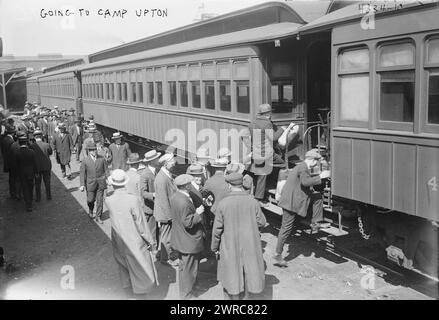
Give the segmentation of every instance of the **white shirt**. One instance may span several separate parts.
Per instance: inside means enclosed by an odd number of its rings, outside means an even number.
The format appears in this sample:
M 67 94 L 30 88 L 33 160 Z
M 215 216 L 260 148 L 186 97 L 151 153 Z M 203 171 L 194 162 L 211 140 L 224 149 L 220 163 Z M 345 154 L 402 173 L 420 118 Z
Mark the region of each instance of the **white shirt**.
M 196 181 L 192 181 L 191 183 L 198 192 L 200 188 L 200 186 L 196 183 L 194 182 Z
M 156 168 L 149 165 L 148 166 L 148 167 L 155 176 L 155 174 Z

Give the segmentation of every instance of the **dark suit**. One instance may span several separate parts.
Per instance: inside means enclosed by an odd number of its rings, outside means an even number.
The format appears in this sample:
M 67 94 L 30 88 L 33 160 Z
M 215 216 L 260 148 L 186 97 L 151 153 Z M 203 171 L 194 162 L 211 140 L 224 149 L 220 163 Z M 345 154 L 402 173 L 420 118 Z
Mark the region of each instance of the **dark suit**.
M 303 217 L 306 217 L 310 202 L 313 201 L 313 208 L 312 223 L 322 220 L 323 216 L 323 201 L 320 193 L 314 191 L 312 186 L 321 184 L 321 180 L 319 175 L 311 176 L 310 171 L 307 167 L 306 163 L 302 162 L 292 169 L 292 170 L 289 174 L 281 193 L 281 196 L 278 205 L 283 208 L 282 223 L 281 228 L 279 232 L 276 253 L 281 254 L 283 250 L 283 246 L 292 229 L 296 214 Z
M 26 207 L 28 209 L 32 208 L 33 189 L 35 172 L 37 172 L 37 165 L 35 153 L 34 151 L 25 145 L 19 148 L 16 152 L 17 167 L 19 171 L 19 175 Z
M 112 143 L 109 147 L 112 157 L 112 170 L 119 169 L 121 169 L 125 171 L 128 170 L 128 166 L 126 163 L 128 158 L 131 153 L 131 151 L 128 144 L 125 142 L 126 143 L 122 143 L 118 146 L 116 143 Z
M 142 208 L 146 218 L 149 227 L 153 236 L 157 241 L 157 233 L 156 222 L 153 214 L 154 210 L 154 199 L 153 194 L 155 191 L 154 184 L 155 176 L 153 172 L 147 167 L 140 173 L 140 179 L 139 183 L 140 187 L 140 194 L 143 199 L 142 204 Z
M 36 175 L 35 179 L 36 201 L 40 201 L 41 197 L 41 181 L 43 180 L 45 185 L 46 195 L 47 199 L 51 199 L 51 188 L 50 184 L 52 163 L 51 165 L 50 155 L 52 154 L 52 149 L 48 143 L 38 140 L 30 147 L 35 151 L 37 166 L 37 171 L 38 175 Z
M 14 197 L 18 198 L 19 199 L 22 195 L 22 189 L 20 177 L 19 172 L 20 174 L 20 170 L 18 167 L 17 161 L 16 159 L 17 153 L 20 148 L 18 141 L 14 141 L 11 145 L 9 150 L 8 157 L 8 163 L 10 174 L 11 179 L 12 177 L 13 191 Z
M 11 147 L 14 142 L 13 136 L 9 135 L 5 135 L 1 141 L 1 149 L 3 157 L 4 165 L 4 172 L 9 172 L 9 192 L 11 197 L 13 198 L 17 197 L 17 180 L 18 178 L 14 171 L 15 164 L 13 152 Z
M 76 160 L 79 161 L 79 157 L 82 149 L 83 139 L 83 134 L 84 134 L 82 126 L 78 126 L 75 124 L 70 127 L 70 134 L 72 137 L 72 139 L 74 147 L 76 147 Z
M 173 223 L 171 235 L 171 244 L 173 248 L 179 252 L 181 261 L 179 266 L 180 276 L 179 280 L 180 298 L 185 299 L 190 295 L 196 280 L 198 270 L 199 254 L 203 249 L 203 245 L 202 216 L 196 213 L 196 209 L 189 196 L 177 190 L 170 199 L 171 209 L 173 217 Z
M 71 135 L 67 132 L 65 132 L 61 138 L 61 133 L 55 134 L 54 141 L 54 147 L 57 158 L 57 160 L 61 167 L 63 174 L 65 174 L 66 170 L 66 165 L 70 167 L 70 163 L 71 155 L 73 148 L 73 143 Z
M 43 136 L 43 139 L 41 139 L 45 142 L 48 142 L 48 122 L 43 118 L 39 118 L 37 122 L 37 126 L 39 127 L 42 132 Z
M 80 170 L 80 186 L 85 186 L 87 193 L 87 204 L 90 210 L 93 212 L 95 200 L 96 202 L 96 208 L 97 206 L 96 214 L 99 218 L 101 216 L 103 209 L 103 199 L 104 191 L 106 188 L 106 179 L 109 175 L 107 166 L 105 161 L 103 157 L 97 156 L 95 162 L 89 154 L 81 163 Z

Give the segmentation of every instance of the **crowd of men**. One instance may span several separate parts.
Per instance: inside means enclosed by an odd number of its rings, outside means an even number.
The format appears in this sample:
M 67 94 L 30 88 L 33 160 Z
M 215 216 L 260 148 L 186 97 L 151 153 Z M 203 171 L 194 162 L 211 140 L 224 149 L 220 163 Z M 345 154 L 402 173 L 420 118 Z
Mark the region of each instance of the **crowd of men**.
M 4 158 L 4 171 L 9 173 L 9 190 L 11 199 L 24 198 L 26 210 L 31 211 L 35 184 L 36 202 L 41 201 L 41 181 L 45 184 L 47 201 L 52 199 L 50 188 L 51 170 L 50 155 L 54 154 L 65 179 L 71 177 L 70 163 L 73 153 L 80 164 L 80 191 L 85 192 L 89 218 L 101 224 L 104 202 L 110 213 L 111 234 L 114 256 L 119 267 L 123 289 L 138 295 L 150 294 L 158 284 L 158 271 L 154 262 L 158 260 L 161 264 L 178 268 L 179 276 L 179 294 L 182 299 L 191 299 L 197 295 L 197 276 L 200 261 L 212 260 L 217 266 L 217 280 L 221 282 L 226 300 L 248 298 L 263 291 L 265 285 L 264 264 L 260 235 L 260 231 L 267 223 L 263 213 L 266 179 L 273 167 L 257 166 L 269 159 L 252 157 L 249 166 L 231 161 L 231 152 L 224 148 L 218 151 L 217 157 L 207 162 L 193 162 L 184 174 L 175 175 L 176 156 L 172 153 L 162 153 L 157 150 L 147 151 L 141 159 L 138 153 L 133 153 L 118 131 L 111 136 L 112 143 L 107 147 L 103 136 L 97 129 L 92 115 L 86 122 L 80 114 L 77 118 L 74 110 L 60 110 L 56 106 L 52 109 L 28 104 L 20 123 L 15 124 L 11 117 L 5 117 L 2 122 L 1 150 Z M 311 201 L 313 208 L 312 228 L 317 228 L 323 212 L 321 195 L 312 188 L 330 175 L 327 170 L 314 175 L 311 169 L 318 166 L 321 155 L 314 149 L 307 152 L 304 160 L 290 171 L 278 204 L 284 211 L 274 259 L 277 266 L 286 267 L 287 263 L 282 257 L 283 246 L 292 229 L 296 215 L 305 216 Z M 271 121 L 271 106 L 262 104 L 259 108 L 258 117 L 249 127 L 250 136 L 258 129 L 275 131 L 275 140 L 293 130 L 294 125 L 278 129 Z M 283 161 L 277 153 L 271 153 L 275 163 Z M 256 148 L 266 148 L 252 144 L 253 155 Z

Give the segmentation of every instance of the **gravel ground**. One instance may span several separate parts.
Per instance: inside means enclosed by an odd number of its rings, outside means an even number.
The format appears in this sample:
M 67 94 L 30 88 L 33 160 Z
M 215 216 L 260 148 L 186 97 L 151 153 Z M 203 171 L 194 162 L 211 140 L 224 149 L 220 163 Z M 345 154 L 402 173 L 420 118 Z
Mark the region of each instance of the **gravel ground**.
M 86 211 L 85 193 L 79 192 L 79 164 L 73 159 L 72 166 L 75 178 L 70 181 L 62 178 L 59 167 L 53 159 L 52 187 L 53 201 L 46 201 L 43 193 L 43 201 L 34 205 L 34 212 L 25 212 L 24 202 L 8 199 L 7 174 L 0 172 L 0 244 L 5 250 L 6 265 L 0 269 L 0 299 L 128 299 L 120 285 L 117 266 L 113 258 L 109 235 L 110 229 L 108 213 L 104 207 L 104 225 L 99 225 L 89 220 Z M 260 299 L 353 299 L 432 299 L 430 297 L 397 283 L 392 283 L 372 274 L 368 274 L 355 262 L 322 249 L 303 237 L 297 236 L 290 237 L 288 256 L 289 268 L 274 267 L 272 257 L 276 241 L 277 229 L 275 224 L 262 231 L 262 242 L 266 264 L 266 287 Z M 223 299 L 222 288 L 216 280 L 216 267 L 214 261 L 209 261 L 200 265 L 199 283 L 200 287 L 199 299 L 218 300 Z M 178 299 L 175 269 L 157 263 L 160 285 L 150 296 L 151 299 Z M 61 284 L 66 271 L 62 268 L 69 270 L 70 266 L 74 269 L 74 289 L 62 289 Z M 0 167 L 4 166 L 0 156 Z

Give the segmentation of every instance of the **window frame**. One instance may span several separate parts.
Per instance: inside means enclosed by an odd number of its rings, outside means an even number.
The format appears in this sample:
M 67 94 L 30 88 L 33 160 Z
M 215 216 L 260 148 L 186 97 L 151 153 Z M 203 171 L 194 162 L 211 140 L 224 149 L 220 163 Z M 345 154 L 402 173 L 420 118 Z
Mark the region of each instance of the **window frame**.
M 377 129 L 414 132 L 416 119 L 417 107 L 416 93 L 418 89 L 418 85 L 416 81 L 417 70 L 416 69 L 416 56 L 417 44 L 412 38 L 405 38 L 403 39 L 393 40 L 381 42 L 378 42 L 376 46 L 376 53 L 377 55 L 375 63 L 375 85 L 374 89 L 376 94 L 375 100 L 376 104 L 375 119 Z M 384 120 L 380 120 L 381 110 L 381 84 L 382 74 L 392 72 L 413 72 L 414 82 L 413 112 L 413 122 L 404 122 Z M 383 67 L 380 66 L 380 55 L 381 49 L 385 46 L 398 45 L 396 44 L 408 43 L 412 45 L 413 51 L 413 63 L 410 65 Z
M 437 134 L 439 134 L 439 124 L 431 123 L 428 122 L 428 110 L 430 82 L 430 76 L 431 72 L 439 72 L 439 62 L 433 63 L 429 63 L 428 56 L 429 42 L 433 40 L 439 40 L 439 33 L 434 33 L 436 34 L 431 34 L 424 37 L 424 41 L 423 45 L 424 51 L 423 63 L 422 67 L 423 77 L 422 76 L 423 86 L 424 90 L 422 96 L 426 98 L 424 98 L 421 104 L 421 124 L 422 132 Z

